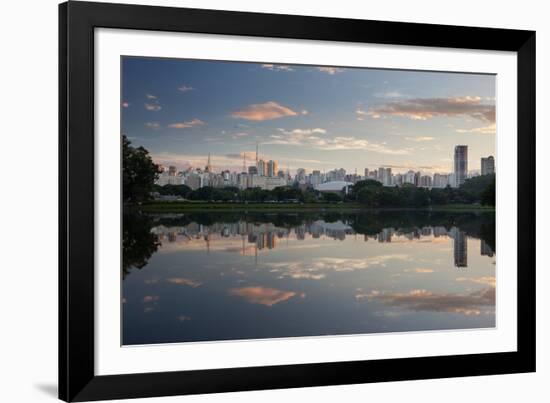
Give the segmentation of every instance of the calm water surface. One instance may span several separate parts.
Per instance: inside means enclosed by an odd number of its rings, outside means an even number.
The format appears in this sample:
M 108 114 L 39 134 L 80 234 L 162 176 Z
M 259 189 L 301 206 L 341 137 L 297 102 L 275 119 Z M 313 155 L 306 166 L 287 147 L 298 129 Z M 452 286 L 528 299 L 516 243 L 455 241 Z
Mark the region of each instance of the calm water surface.
M 495 213 L 393 212 L 313 213 L 249 213 L 131 214 L 124 215 L 123 264 L 123 345 L 138 344 L 264 338 L 495 327 Z

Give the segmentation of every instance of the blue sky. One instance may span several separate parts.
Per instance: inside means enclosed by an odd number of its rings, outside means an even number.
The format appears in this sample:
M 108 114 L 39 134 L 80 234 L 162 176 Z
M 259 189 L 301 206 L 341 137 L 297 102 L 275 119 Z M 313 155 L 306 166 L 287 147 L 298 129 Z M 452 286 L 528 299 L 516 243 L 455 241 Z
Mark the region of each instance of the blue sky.
M 126 57 L 122 59 L 122 132 L 128 136 L 134 145 L 141 145 L 149 150 L 155 162 L 165 165 L 176 165 L 180 170 L 189 166 L 203 167 L 210 152 L 215 172 L 224 169 L 241 170 L 245 152 L 248 166 L 253 161 L 255 146 L 259 144 L 260 158 L 277 160 L 280 167 L 294 171 L 299 168 L 326 170 L 343 167 L 349 172 L 363 173 L 364 168 L 392 167 L 394 172 L 404 172 L 411 169 L 427 172 L 451 172 L 454 145 L 461 144 L 469 145 L 469 170 L 479 169 L 481 156 L 495 155 L 495 76 L 490 75 L 328 67 L 174 59 Z

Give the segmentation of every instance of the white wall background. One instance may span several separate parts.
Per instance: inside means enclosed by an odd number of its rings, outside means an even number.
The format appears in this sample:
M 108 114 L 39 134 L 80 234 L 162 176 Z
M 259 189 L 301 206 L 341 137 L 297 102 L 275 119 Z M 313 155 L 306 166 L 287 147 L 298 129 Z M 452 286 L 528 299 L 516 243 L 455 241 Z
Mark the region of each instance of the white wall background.
M 0 261 L 0 400 L 7 402 L 43 402 L 56 400 L 57 354 L 57 18 L 57 0 L 26 0 L 1 3 L 0 36 L 1 40 L 0 79 Z M 550 378 L 550 316 L 550 275 L 546 269 L 550 266 L 542 254 L 550 238 L 543 231 L 549 217 L 548 211 L 540 207 L 549 203 L 547 190 L 543 190 L 545 174 L 550 168 L 549 159 L 542 152 L 550 148 L 548 136 L 550 102 L 545 96 L 550 87 L 550 27 L 544 1 L 526 0 L 512 2 L 468 0 L 453 3 L 437 0 L 389 0 L 381 3 L 352 0 L 279 0 L 275 2 L 244 0 L 171 0 L 143 1 L 135 0 L 123 2 L 205 8 L 433 23 L 531 29 L 537 30 L 537 169 L 539 173 L 537 247 L 538 373 L 530 374 L 296 389 L 140 400 L 150 402 L 241 402 L 322 401 L 361 402 L 366 401 L 457 402 L 490 400 L 499 402 L 527 400 L 531 402 L 546 402 L 550 394 L 547 383 Z

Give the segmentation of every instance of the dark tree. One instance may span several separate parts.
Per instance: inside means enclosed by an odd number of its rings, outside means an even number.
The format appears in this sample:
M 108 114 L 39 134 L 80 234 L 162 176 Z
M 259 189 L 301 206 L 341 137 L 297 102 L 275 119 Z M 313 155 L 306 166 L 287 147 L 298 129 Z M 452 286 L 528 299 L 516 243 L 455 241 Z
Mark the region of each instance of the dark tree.
M 153 191 L 154 181 L 158 178 L 159 168 L 152 160 L 147 150 L 141 146 L 136 148 L 132 146 L 130 142 L 124 134 L 122 139 L 123 183 L 123 198 L 125 203 L 139 203 L 151 199 L 151 192 Z
M 122 245 L 123 249 L 122 258 L 122 275 L 124 279 L 130 272 L 134 268 L 140 269 L 146 265 L 149 259 L 157 250 L 160 243 L 157 236 L 151 232 L 153 224 L 150 218 L 144 214 L 133 212 L 125 212 L 123 215 L 123 224 Z
M 342 201 L 342 197 L 338 194 L 336 193 L 328 192 L 326 193 L 322 193 L 323 200 L 326 202 L 338 202 Z
M 489 184 L 481 194 L 481 202 L 484 206 L 485 205 L 495 206 L 496 202 L 496 188 L 495 181 L 493 181 L 493 182 Z

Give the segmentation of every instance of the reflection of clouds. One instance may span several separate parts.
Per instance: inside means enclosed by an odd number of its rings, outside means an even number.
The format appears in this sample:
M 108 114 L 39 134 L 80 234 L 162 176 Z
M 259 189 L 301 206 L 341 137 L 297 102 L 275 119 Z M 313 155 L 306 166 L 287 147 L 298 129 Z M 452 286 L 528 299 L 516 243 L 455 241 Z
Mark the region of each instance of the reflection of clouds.
M 154 311 L 156 309 L 153 307 L 149 306 L 144 308 L 144 313 L 146 313 Z
M 411 269 L 406 269 L 403 271 L 408 272 L 423 274 L 432 273 L 435 271 L 433 269 L 425 268 L 415 268 Z
M 146 303 L 155 302 L 159 300 L 160 298 L 160 297 L 155 295 L 151 296 L 152 295 L 147 295 L 143 298 L 143 302 Z
M 202 282 L 197 281 L 190 279 L 182 277 L 176 277 L 172 278 L 168 278 L 166 281 L 173 284 L 189 286 L 193 288 L 196 288 L 202 285 Z
M 179 315 L 177 318 L 178 321 L 182 322 L 191 320 L 191 317 L 186 315 Z
M 285 301 L 297 295 L 296 292 L 280 290 L 272 288 L 257 286 L 250 287 L 234 288 L 229 290 L 229 295 L 242 297 L 251 303 L 264 305 L 270 307 L 280 302 Z M 298 294 L 303 298 L 306 295 L 302 293 Z
M 365 299 L 382 303 L 390 306 L 402 308 L 409 310 L 416 311 L 447 312 L 468 315 L 478 315 L 482 313 L 481 307 L 495 306 L 495 288 L 491 287 L 475 291 L 468 294 L 446 293 L 436 293 L 421 289 L 412 290 L 407 293 L 401 293 L 381 292 L 376 290 L 366 293 L 361 290 L 357 290 L 356 299 Z
M 403 254 L 390 254 L 388 255 L 382 255 L 365 258 L 329 258 L 331 257 L 316 258 L 308 262 L 300 261 L 269 263 L 265 263 L 271 272 L 280 273 L 280 277 L 288 277 L 296 279 L 308 279 L 319 280 L 326 277 L 327 272 L 349 272 L 368 269 L 373 266 L 385 266 L 386 262 L 392 260 L 405 260 L 409 259 L 409 255 Z
M 495 287 L 496 285 L 496 280 L 495 276 L 485 276 L 483 277 L 471 277 L 473 278 L 462 277 L 456 278 L 456 281 L 461 282 L 472 282 L 474 283 L 486 285 L 491 287 Z

